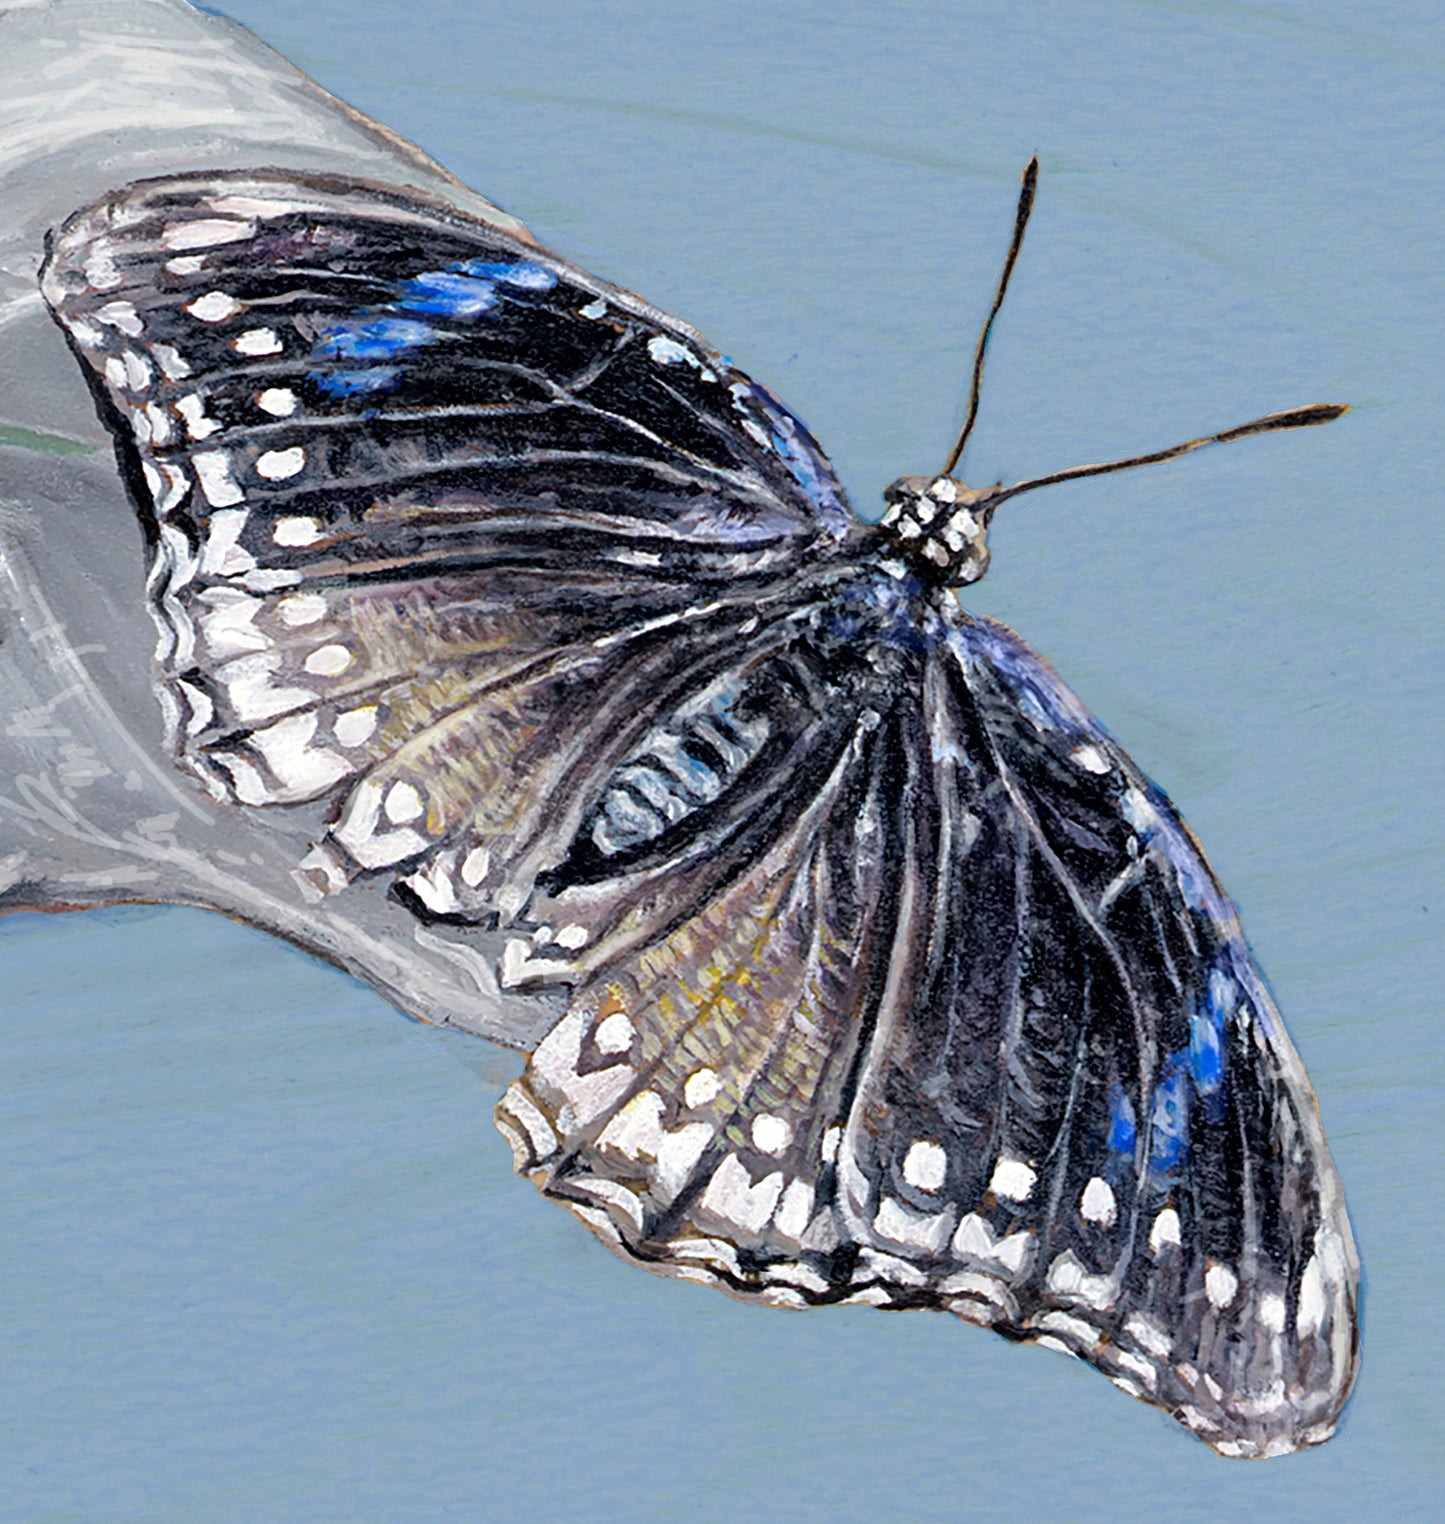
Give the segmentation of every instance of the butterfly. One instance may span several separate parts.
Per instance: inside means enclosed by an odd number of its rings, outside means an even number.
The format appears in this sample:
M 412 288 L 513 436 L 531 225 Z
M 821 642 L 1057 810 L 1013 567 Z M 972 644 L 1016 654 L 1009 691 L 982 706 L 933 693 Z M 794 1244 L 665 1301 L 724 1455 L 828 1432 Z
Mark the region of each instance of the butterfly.
M 955 591 L 985 573 L 992 513 L 1020 491 L 1339 415 L 1342 407 L 1303 408 L 1150 455 L 977 490 L 952 475 L 977 412 L 983 357 L 1032 205 L 1037 164 L 1026 175 L 1007 264 L 976 354 L 967 423 L 942 473 L 896 481 L 877 524 L 855 518 L 822 450 L 787 407 L 684 325 L 513 233 L 414 190 L 276 170 L 142 180 L 78 212 L 51 236 L 41 289 L 89 378 L 146 535 L 156 691 L 174 760 L 219 802 L 315 824 L 297 878 L 318 899 L 381 881 L 425 923 L 504 933 L 503 986 L 564 990 L 567 1007 L 497 1108 L 519 1168 L 626 1260 L 766 1304 L 931 1308 L 1081 1358 L 1227 1455 L 1271 1456 L 1331 1435 L 1357 1369 L 1357 1254 L 1311 1088 L 1224 894 L 1179 815 L 1037 653 L 1001 623 L 963 611 Z

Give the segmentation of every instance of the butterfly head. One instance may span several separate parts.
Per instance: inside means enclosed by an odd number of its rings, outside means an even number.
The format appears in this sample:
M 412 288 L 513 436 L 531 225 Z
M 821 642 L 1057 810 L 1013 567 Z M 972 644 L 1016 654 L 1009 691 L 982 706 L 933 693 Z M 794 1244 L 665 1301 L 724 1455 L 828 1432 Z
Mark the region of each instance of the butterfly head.
M 878 527 L 888 539 L 890 550 L 903 558 L 921 581 L 937 585 L 962 586 L 982 579 L 991 559 L 986 539 L 993 512 L 1000 500 L 998 487 L 974 489 L 945 474 L 932 477 L 906 476 L 894 481 L 884 492 L 886 511 Z

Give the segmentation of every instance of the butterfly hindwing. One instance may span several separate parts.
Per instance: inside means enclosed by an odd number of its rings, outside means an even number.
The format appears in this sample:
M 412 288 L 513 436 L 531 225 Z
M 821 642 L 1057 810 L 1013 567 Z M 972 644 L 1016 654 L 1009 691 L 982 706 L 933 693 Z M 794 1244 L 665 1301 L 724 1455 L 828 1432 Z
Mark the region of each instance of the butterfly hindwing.
M 1353 1246 L 1310 1089 L 1240 936 L 1237 920 L 1177 815 L 1036 654 L 1003 627 L 962 616 L 912 672 L 915 693 L 860 728 L 799 825 L 661 945 L 623 960 L 588 986 L 498 1110 L 523 1170 L 581 1215 L 614 1249 L 659 1271 L 709 1281 L 732 1294 L 795 1305 L 850 1300 L 941 1309 L 1089 1360 L 1131 1393 L 1166 1408 L 1227 1454 L 1267 1454 L 1327 1435 L 1354 1373 Z

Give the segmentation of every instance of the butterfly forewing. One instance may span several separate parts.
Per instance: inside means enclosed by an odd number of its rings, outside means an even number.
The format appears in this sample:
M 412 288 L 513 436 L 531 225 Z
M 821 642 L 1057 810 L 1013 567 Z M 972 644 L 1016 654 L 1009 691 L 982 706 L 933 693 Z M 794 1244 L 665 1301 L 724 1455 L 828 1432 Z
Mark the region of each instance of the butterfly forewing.
M 432 909 L 465 913 L 493 906 L 514 858 L 540 855 L 513 781 L 521 772 L 543 781 L 536 798 L 576 793 L 578 755 L 608 774 L 611 742 L 669 688 L 709 681 L 708 655 L 809 559 L 847 533 L 849 518 L 822 454 L 784 408 L 683 326 L 519 239 L 441 206 L 337 179 L 234 175 L 143 183 L 72 219 L 56 238 L 43 280 L 47 295 L 116 418 L 125 461 L 153 546 L 152 584 L 175 748 L 216 794 L 254 806 L 338 797 L 340 824 L 316 862 L 319 880 L 334 886 L 356 872 L 404 865 Z

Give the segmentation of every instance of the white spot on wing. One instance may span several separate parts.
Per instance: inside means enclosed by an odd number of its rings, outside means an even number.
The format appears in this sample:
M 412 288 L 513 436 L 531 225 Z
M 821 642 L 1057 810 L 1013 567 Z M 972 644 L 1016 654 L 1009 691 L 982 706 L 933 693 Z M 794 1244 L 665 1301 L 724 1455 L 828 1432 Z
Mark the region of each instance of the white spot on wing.
M 82 319 L 73 318 L 66 321 L 70 333 L 83 347 L 92 350 L 100 348 L 105 343 L 104 336 L 95 327 Z
M 597 1147 L 615 1151 L 635 1160 L 645 1156 L 655 1159 L 664 1137 L 661 1121 L 664 1103 L 656 1091 L 644 1090 L 627 1102 L 610 1120 L 597 1139 Z
M 317 594 L 293 594 L 281 600 L 276 607 L 276 613 L 281 622 L 291 628 L 305 627 L 322 619 L 327 612 L 327 602 L 324 596 Z
M 350 765 L 334 752 L 310 745 L 318 723 L 314 714 L 298 714 L 252 732 L 250 742 L 263 756 L 268 766 L 282 786 L 285 798 L 296 799 L 311 797 L 323 792 L 351 771 Z
M 286 686 L 275 681 L 278 655 L 274 650 L 231 659 L 218 670 L 217 679 L 225 689 L 237 719 L 247 723 L 273 718 L 312 702 L 313 696 L 307 689 Z
M 232 341 L 232 347 L 238 353 L 249 356 L 258 357 L 282 353 L 284 345 L 273 329 L 261 327 L 245 331 Z
M 1085 743 L 1076 747 L 1071 754 L 1074 762 L 1086 771 L 1098 775 L 1106 774 L 1110 769 L 1110 762 L 1101 749 L 1091 743 Z
M 794 1179 L 788 1184 L 774 1217 L 777 1228 L 788 1237 L 796 1241 L 802 1238 L 812 1217 L 814 1204 L 814 1191 L 809 1183 L 801 1179 Z
M 131 338 L 139 337 L 142 332 L 142 325 L 134 305 L 128 301 L 113 301 L 102 306 L 95 311 L 94 316 L 100 321 L 117 329 L 122 333 Z
M 185 423 L 189 437 L 195 440 L 203 439 L 216 432 L 221 426 L 218 422 L 210 418 L 205 414 L 203 401 L 198 394 L 187 394 L 177 399 L 172 406 Z
M 376 729 L 378 711 L 374 704 L 344 712 L 333 721 L 333 733 L 338 743 L 348 747 L 360 745 L 369 739 Z
M 704 1122 L 694 1122 L 666 1134 L 656 1148 L 657 1167 L 655 1177 L 659 1194 L 670 1201 L 688 1180 L 699 1158 L 716 1133 L 712 1126 Z
M 218 323 L 226 320 L 241 310 L 241 304 L 225 293 L 217 290 L 213 290 L 195 299 L 182 309 L 200 321 L 208 323 Z
M 202 572 L 224 576 L 232 576 L 254 565 L 254 559 L 237 543 L 246 523 L 247 515 L 244 509 L 228 509 L 211 514 L 209 532 L 200 561 Z M 219 490 L 211 499 L 213 503 L 239 501 L 240 495 L 228 496 Z M 197 456 L 194 462 L 200 472 L 201 457 Z M 207 495 L 212 496 L 208 487 Z
M 684 1087 L 684 1098 L 688 1107 L 695 1108 L 710 1104 L 721 1091 L 721 1083 L 716 1073 L 712 1068 L 704 1067 L 693 1072 L 688 1078 Z
M 920 1190 L 931 1192 L 937 1192 L 945 1182 L 947 1169 L 947 1156 L 943 1148 L 936 1142 L 928 1140 L 917 1140 L 910 1147 L 903 1163 L 902 1172 L 905 1180 Z
M 86 280 L 93 290 L 109 290 L 121 284 L 123 278 L 116 268 L 109 244 L 97 242 L 87 254 L 83 267 Z
M 886 1197 L 881 1201 L 873 1222 L 873 1228 L 880 1236 L 930 1255 L 939 1254 L 948 1242 L 953 1225 L 953 1209 L 931 1214 L 919 1213 L 895 1198 Z
M 1088 1273 L 1071 1250 L 1067 1250 L 1053 1261 L 1047 1275 L 1047 1287 L 1055 1294 L 1102 1310 L 1112 1305 L 1117 1290 L 1109 1275 Z
M 1206 1294 L 1210 1302 L 1215 1308 L 1222 1309 L 1228 1307 L 1233 1301 L 1238 1289 L 1238 1278 L 1231 1268 L 1217 1261 L 1211 1261 L 1206 1269 L 1204 1280 Z
M 168 379 L 177 380 L 187 378 L 191 373 L 191 368 L 172 345 L 158 343 L 151 346 L 151 352 L 159 364 L 163 373 Z
M 296 547 L 310 546 L 325 537 L 315 517 L 298 515 L 279 519 L 275 523 L 272 530 L 272 541 L 278 545 Z
M 598 1026 L 594 1034 L 594 1040 L 598 1049 L 604 1053 L 615 1055 L 630 1051 L 635 1034 L 633 1024 L 625 1014 L 615 1011 L 608 1015 Z
M 1142 1349 L 1159 1359 L 1167 1358 L 1171 1349 L 1171 1340 L 1161 1325 L 1145 1314 L 1135 1312 L 1125 1322 L 1125 1331 Z
M 1166 1207 L 1156 1217 L 1150 1233 L 1149 1247 L 1156 1256 L 1169 1246 L 1178 1246 L 1181 1242 L 1181 1227 L 1177 1212 L 1172 1208 Z
M 997 1196 L 1020 1202 L 1027 1200 L 1032 1191 L 1037 1178 L 1035 1170 L 1023 1160 L 1001 1155 L 996 1164 L 988 1188 Z
M 307 212 L 324 212 L 329 209 L 319 202 L 232 194 L 208 198 L 206 204 L 214 211 L 223 215 L 248 219 L 267 219 Z
M 263 411 L 275 417 L 287 417 L 294 413 L 298 404 L 294 392 L 289 388 L 268 388 L 262 391 L 257 398 L 257 405 Z
M 142 392 L 150 385 L 153 373 L 149 363 L 137 353 L 127 350 L 123 355 L 127 387 L 134 392 Z
M 1117 1207 L 1114 1194 L 1108 1183 L 1100 1177 L 1093 1177 L 1087 1184 L 1081 1196 L 1080 1211 L 1083 1218 L 1107 1228 L 1116 1221 Z
M 230 774 L 235 795 L 242 803 L 250 805 L 264 805 L 273 801 L 274 797 L 258 771 L 251 763 L 232 753 L 212 752 L 213 760 Z
M 752 1142 L 763 1152 L 773 1155 L 781 1154 L 791 1140 L 792 1129 L 785 1119 L 776 1115 L 764 1114 L 754 1118 L 751 1129 Z
M 264 606 L 260 601 L 230 590 L 217 588 L 210 590 L 201 601 L 210 607 L 201 613 L 198 621 L 211 655 L 218 660 L 265 649 L 269 643 L 266 636 L 254 627 L 253 621 Z
M 346 670 L 352 663 L 353 655 L 343 644 L 331 643 L 320 647 L 310 653 L 304 661 L 305 670 L 314 675 L 321 676 L 337 676 Z
M 156 445 L 163 446 L 170 442 L 172 434 L 171 419 L 156 403 L 146 403 L 145 413 L 148 423 L 151 437 Z
M 656 363 L 669 365 L 684 362 L 696 365 L 697 362 L 691 351 L 675 340 L 663 335 L 656 335 L 648 341 L 648 352 Z
M 413 830 L 378 831 L 381 808 L 381 788 L 372 780 L 364 780 L 352 791 L 341 820 L 330 833 L 362 868 L 375 868 L 390 865 L 423 850 L 427 844 L 426 839 Z M 311 695 L 302 693 L 303 699 L 310 699 Z
M 1301 1278 L 1296 1314 L 1296 1328 L 1300 1338 L 1315 1334 L 1322 1328 L 1327 1312 L 1327 1301 L 1325 1293 L 1323 1269 L 1320 1256 L 1316 1253 L 1310 1259 Z
M 1021 1231 L 997 1239 L 990 1225 L 979 1215 L 971 1213 L 962 1218 L 952 1241 L 953 1252 L 963 1258 L 991 1261 L 1016 1274 L 1020 1272 L 1032 1248 L 1033 1238 L 1031 1232 Z
M 268 480 L 284 480 L 296 475 L 305 467 L 306 457 L 303 447 L 295 446 L 286 449 L 263 452 L 255 461 L 255 469 L 258 475 Z
M 420 818 L 424 812 L 423 801 L 416 787 L 410 783 L 403 781 L 393 784 L 386 796 L 384 808 L 388 820 L 395 824 L 404 824 Z
M 728 1154 L 721 1161 L 709 1182 L 699 1204 L 700 1208 L 740 1232 L 754 1235 L 760 1233 L 771 1217 L 782 1191 L 784 1178 L 781 1171 L 775 1171 L 753 1186 L 747 1170 L 736 1155 Z
M 1055 1310 L 1047 1313 L 1037 1319 L 1037 1326 L 1068 1337 L 1091 1350 L 1098 1345 L 1100 1338 L 1099 1330 L 1081 1318 L 1062 1311 Z M 1076 1355 L 1077 1351 L 1061 1342 L 1038 1339 L 1036 1343 L 1060 1350 L 1065 1354 Z

